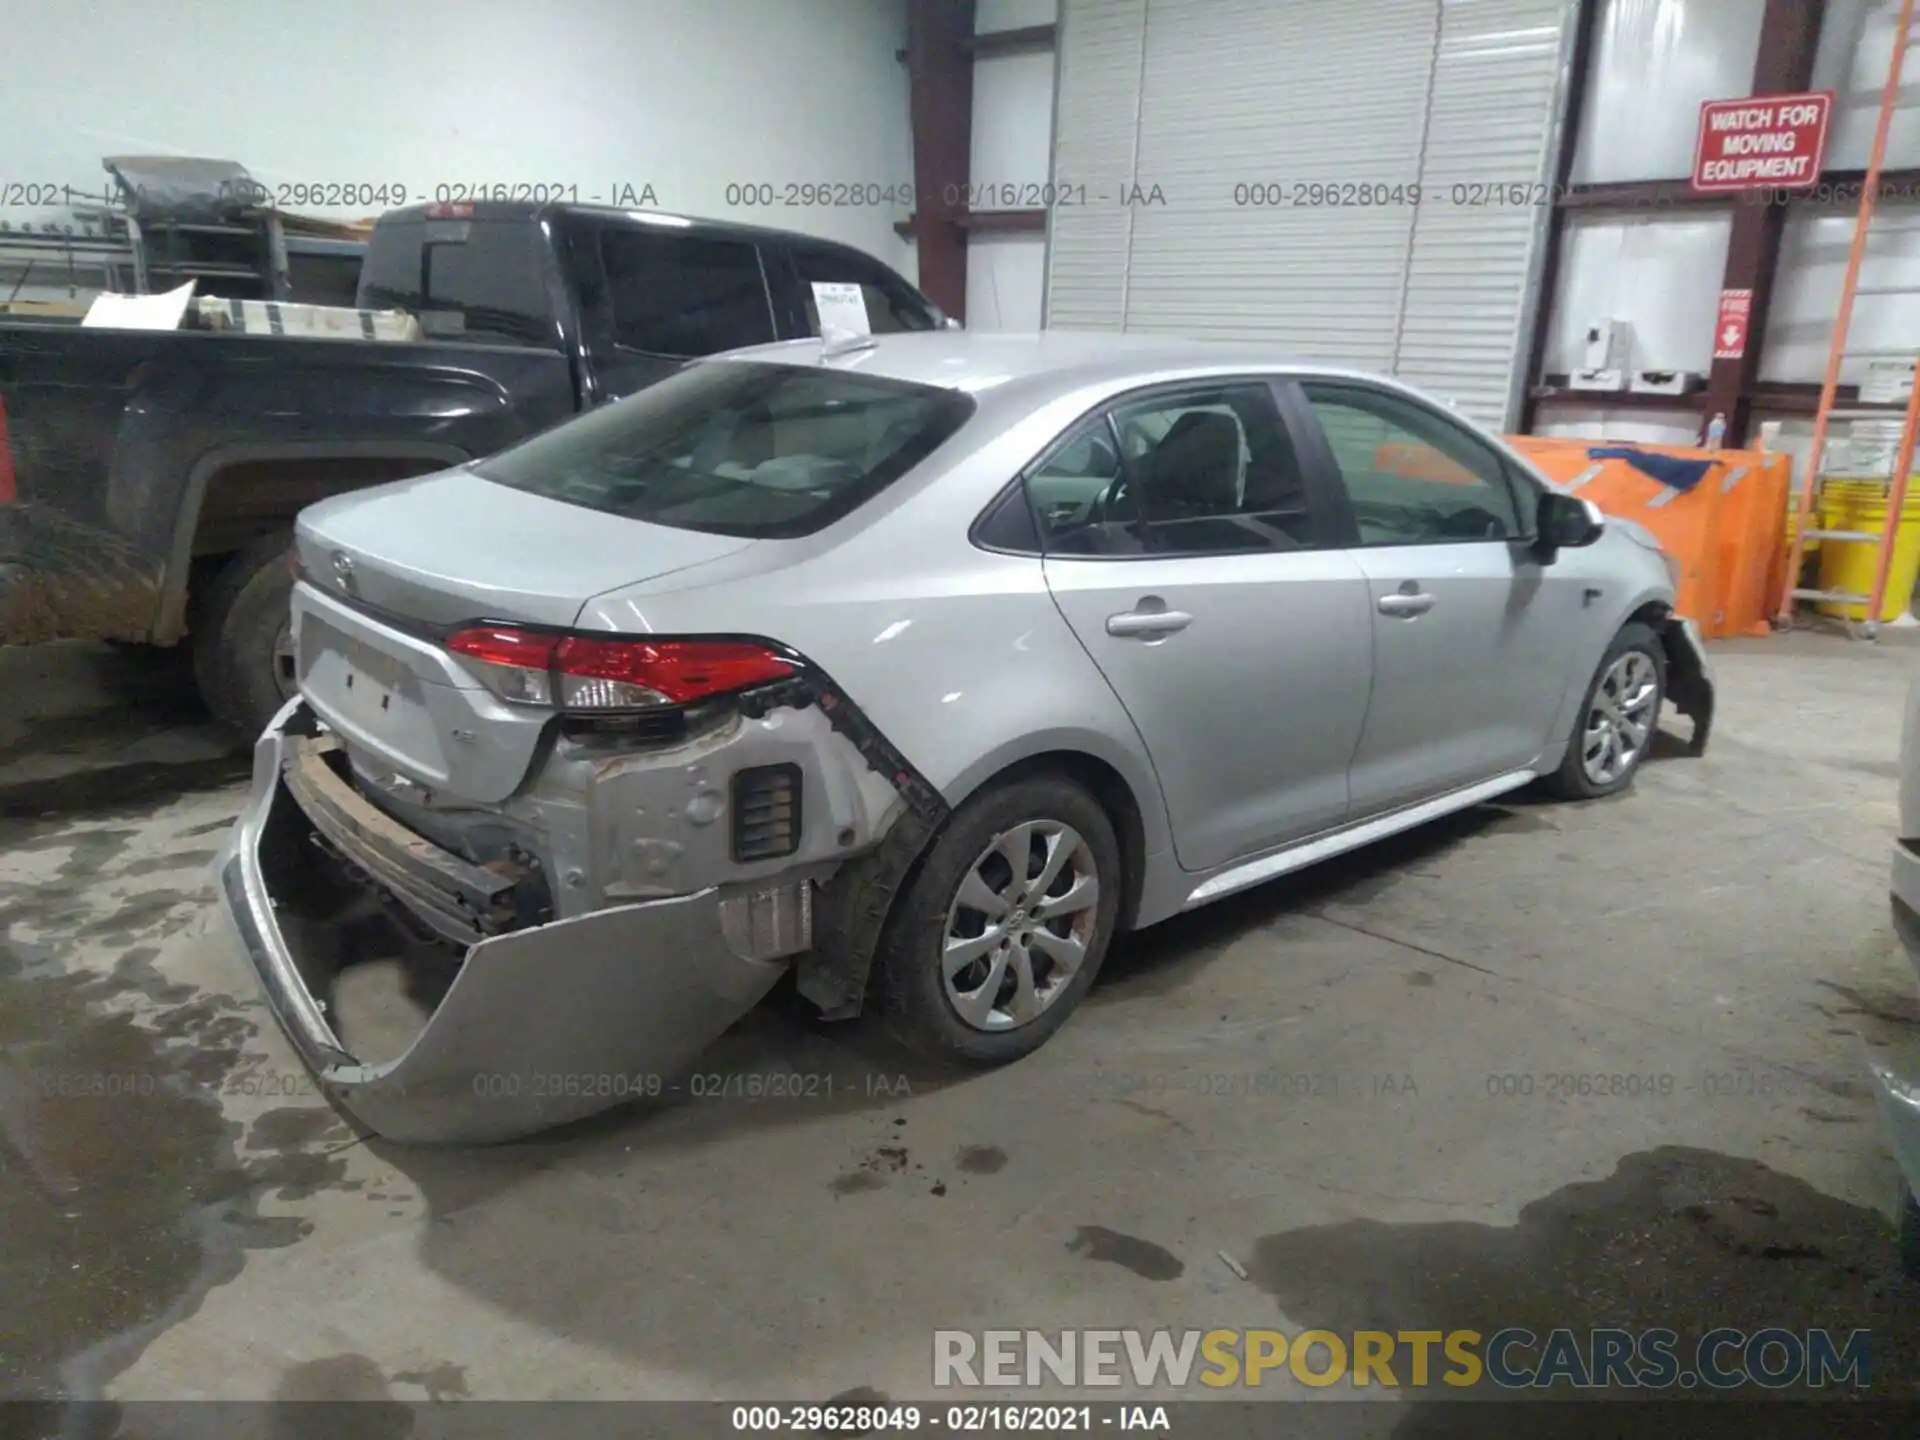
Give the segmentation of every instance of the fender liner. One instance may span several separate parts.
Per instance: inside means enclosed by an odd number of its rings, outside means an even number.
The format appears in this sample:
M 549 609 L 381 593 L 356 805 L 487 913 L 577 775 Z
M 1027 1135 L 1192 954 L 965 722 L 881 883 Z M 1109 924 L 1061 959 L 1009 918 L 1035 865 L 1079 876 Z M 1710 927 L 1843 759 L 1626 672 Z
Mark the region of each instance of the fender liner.
M 813 913 L 813 946 L 796 961 L 796 983 L 801 994 L 829 1020 L 851 1019 L 862 1010 L 872 963 L 898 893 L 951 812 L 944 799 L 849 699 L 816 670 L 809 670 L 789 681 L 743 695 L 740 710 L 751 719 L 781 706 L 815 705 L 876 771 L 890 779 L 906 804 L 876 849 L 847 862 L 819 889 Z
M 1698 634 L 1685 620 L 1668 610 L 1658 621 L 1656 627 L 1667 657 L 1667 694 L 1677 709 L 1694 723 L 1688 754 L 1697 757 L 1704 755 L 1713 724 L 1715 690 Z

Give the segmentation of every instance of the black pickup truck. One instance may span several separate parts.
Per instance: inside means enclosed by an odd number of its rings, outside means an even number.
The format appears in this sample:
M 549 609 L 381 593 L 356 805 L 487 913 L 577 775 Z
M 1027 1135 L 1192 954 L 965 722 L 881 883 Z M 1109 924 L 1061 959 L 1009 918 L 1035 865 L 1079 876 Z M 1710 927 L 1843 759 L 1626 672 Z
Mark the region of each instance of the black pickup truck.
M 497 203 L 413 207 L 384 215 L 374 228 L 361 274 L 358 307 L 411 311 L 424 340 L 341 339 L 205 330 L 144 331 L 0 323 L 0 645 L 86 638 L 171 646 L 190 641 L 198 685 L 215 716 L 255 734 L 292 690 L 286 546 L 293 515 L 318 498 L 477 459 L 592 406 L 638 391 L 693 358 L 737 346 L 819 334 L 812 282 L 860 284 L 873 330 L 934 329 L 948 322 L 896 272 L 856 249 L 788 232 L 601 207 Z

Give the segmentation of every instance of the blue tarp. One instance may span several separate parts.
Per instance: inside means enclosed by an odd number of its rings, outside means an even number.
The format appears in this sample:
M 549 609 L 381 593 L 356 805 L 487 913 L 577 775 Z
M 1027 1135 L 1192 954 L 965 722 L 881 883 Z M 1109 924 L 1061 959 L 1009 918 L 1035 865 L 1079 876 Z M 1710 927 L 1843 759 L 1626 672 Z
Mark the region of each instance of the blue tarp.
M 1617 459 L 1625 461 L 1652 479 L 1681 493 L 1689 492 L 1720 462 L 1712 460 L 1692 460 L 1652 453 L 1631 446 L 1601 446 L 1588 449 L 1588 458 L 1595 460 Z

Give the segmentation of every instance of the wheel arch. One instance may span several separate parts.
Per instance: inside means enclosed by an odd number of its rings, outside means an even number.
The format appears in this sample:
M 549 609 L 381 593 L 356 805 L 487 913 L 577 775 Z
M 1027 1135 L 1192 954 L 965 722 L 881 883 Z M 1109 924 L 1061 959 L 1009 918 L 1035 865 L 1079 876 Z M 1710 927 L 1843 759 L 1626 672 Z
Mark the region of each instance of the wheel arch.
M 170 542 L 153 637 L 160 644 L 177 643 L 187 628 L 191 578 L 196 559 L 233 554 L 262 534 L 287 525 L 305 505 L 321 498 L 464 463 L 473 457 L 458 447 L 426 442 L 369 441 L 365 442 L 245 442 L 217 446 L 203 454 L 190 470 Z M 280 482 L 279 493 L 252 494 L 253 484 Z M 309 481 L 305 489 L 284 482 L 298 479 Z
M 909 810 L 871 853 L 846 864 L 823 888 L 816 908 L 815 947 L 797 963 L 798 989 L 830 1019 L 852 1018 L 864 1007 L 879 944 L 901 899 L 911 887 L 930 850 L 961 804 L 992 787 L 1041 774 L 1060 774 L 1085 786 L 1112 822 L 1123 866 L 1121 903 L 1116 914 L 1116 934 L 1134 928 L 1151 858 L 1166 847 L 1155 848 L 1155 836 L 1164 836 L 1166 821 L 1156 784 L 1144 805 L 1137 786 L 1101 746 L 1056 745 L 1036 745 L 981 761 L 941 793 L 946 803 L 936 820 Z

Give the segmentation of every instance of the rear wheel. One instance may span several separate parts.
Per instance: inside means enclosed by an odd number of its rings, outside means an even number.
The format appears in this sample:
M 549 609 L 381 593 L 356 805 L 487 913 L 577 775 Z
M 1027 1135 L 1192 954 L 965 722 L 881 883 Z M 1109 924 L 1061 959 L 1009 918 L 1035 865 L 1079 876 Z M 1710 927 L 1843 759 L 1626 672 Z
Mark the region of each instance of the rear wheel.
M 1596 798 L 1622 791 L 1629 786 L 1652 745 L 1665 689 L 1665 654 L 1657 634 L 1648 626 L 1635 622 L 1622 627 L 1603 657 L 1583 701 L 1567 751 L 1559 770 L 1547 779 L 1547 789 L 1566 799 Z
M 192 638 L 197 683 L 206 704 L 216 718 L 242 732 L 249 739 L 256 737 L 296 689 L 290 619 L 291 573 L 286 560 L 292 538 L 284 531 L 261 537 L 233 556 L 217 573 L 202 602 L 196 605 Z
M 935 841 L 888 926 L 880 958 L 881 1003 L 890 1031 L 910 1048 L 941 1060 L 976 1066 L 1004 1064 L 1034 1051 L 1060 1027 L 1094 981 L 1114 927 L 1123 883 L 1118 844 L 1104 808 L 1080 785 L 1054 776 L 1035 776 L 994 787 L 963 804 Z

